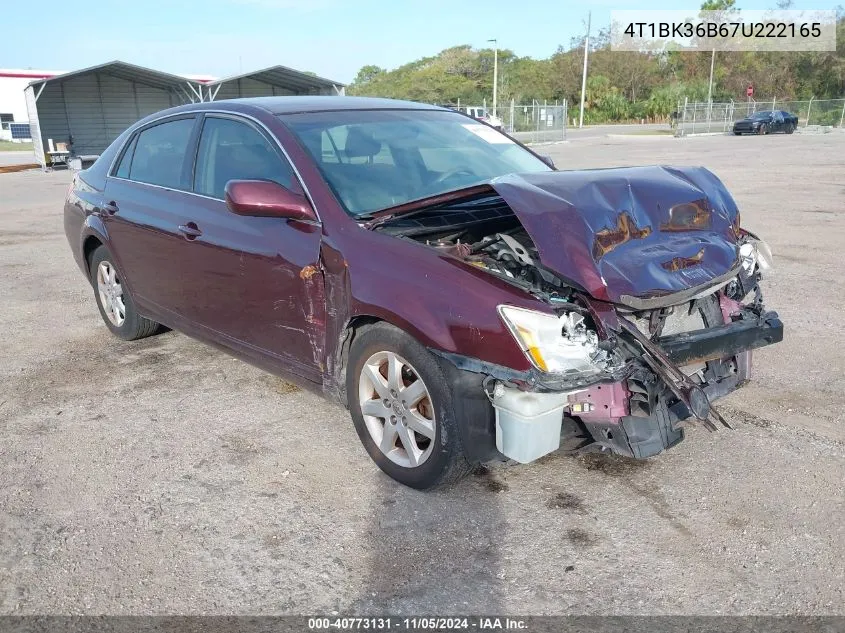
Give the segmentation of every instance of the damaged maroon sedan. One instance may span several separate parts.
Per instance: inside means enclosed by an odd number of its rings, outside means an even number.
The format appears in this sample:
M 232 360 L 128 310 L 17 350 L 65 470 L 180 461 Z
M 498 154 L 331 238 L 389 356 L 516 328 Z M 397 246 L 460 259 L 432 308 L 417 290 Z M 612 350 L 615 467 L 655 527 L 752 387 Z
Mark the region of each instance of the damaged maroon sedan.
M 782 340 L 782 323 L 764 307 L 759 282 L 772 257 L 765 243 L 742 227 L 735 202 L 718 178 L 704 168 L 647 167 L 564 172 L 507 136 L 458 112 L 415 103 L 344 97 L 280 97 L 196 104 L 168 110 L 144 119 L 120 136 L 90 169 L 76 175 L 65 205 L 65 230 L 80 268 L 92 283 L 102 317 L 112 333 L 128 341 L 152 334 L 164 325 L 216 345 L 245 360 L 339 400 L 348 407 L 363 446 L 383 471 L 404 484 L 424 489 L 455 480 L 477 463 L 508 458 L 525 464 L 558 449 L 575 452 L 606 450 L 642 460 L 682 441 L 685 424 L 696 421 L 711 429 L 729 425 L 710 404 L 749 379 L 752 349 Z

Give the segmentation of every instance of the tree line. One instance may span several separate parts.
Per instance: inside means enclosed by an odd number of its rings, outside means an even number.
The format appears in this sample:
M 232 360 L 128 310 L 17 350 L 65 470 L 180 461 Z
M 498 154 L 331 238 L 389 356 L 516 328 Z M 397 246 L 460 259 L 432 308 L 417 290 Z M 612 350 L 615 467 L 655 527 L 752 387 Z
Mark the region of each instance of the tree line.
M 671 51 L 659 53 L 610 51 L 609 31 L 604 30 L 590 40 L 589 69 L 585 100 L 585 122 L 593 123 L 642 119 L 665 120 L 686 97 L 690 101 L 707 101 L 711 51 Z M 837 50 L 828 52 L 717 52 L 712 97 L 714 101 L 745 101 L 747 87 L 753 84 L 755 98 L 785 100 L 845 98 L 845 11 L 840 7 L 837 13 Z M 389 70 L 373 65 L 363 66 L 347 90 L 350 95 L 375 96 L 442 104 L 480 105 L 486 99 L 489 107 L 492 95 L 494 50 L 461 45 Z M 572 105 L 579 104 L 584 53 L 584 38 L 574 38 L 567 47 L 562 46 L 548 59 L 521 57 L 506 49 L 498 51 L 499 74 L 498 101 L 500 108 L 513 101 L 518 104 L 530 104 L 534 101 L 553 103 L 565 99 Z

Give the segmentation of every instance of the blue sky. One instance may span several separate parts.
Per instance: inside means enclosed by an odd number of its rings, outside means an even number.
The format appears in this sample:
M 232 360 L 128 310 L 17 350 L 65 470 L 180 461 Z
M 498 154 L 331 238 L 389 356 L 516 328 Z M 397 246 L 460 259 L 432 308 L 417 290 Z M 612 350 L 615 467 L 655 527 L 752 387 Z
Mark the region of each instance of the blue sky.
M 310 71 L 343 82 L 351 81 L 361 66 L 369 63 L 390 68 L 462 43 L 484 48 L 487 39 L 497 38 L 501 48 L 509 48 L 519 56 L 549 57 L 560 44 L 568 45 L 570 38 L 583 32 L 588 10 L 592 10 L 594 27 L 609 24 L 611 9 L 696 9 L 700 2 L 670 6 L 653 0 L 587 0 L 566 3 L 559 0 L 353 0 L 132 0 L 43 0 L 34 4 L 19 1 L 8 3 L 0 14 L 0 67 L 71 70 L 116 59 L 171 72 L 223 76 L 277 64 Z M 838 2 L 829 0 L 795 0 L 795 9 L 833 9 Z M 742 9 L 769 9 L 775 7 L 775 0 L 737 0 Z

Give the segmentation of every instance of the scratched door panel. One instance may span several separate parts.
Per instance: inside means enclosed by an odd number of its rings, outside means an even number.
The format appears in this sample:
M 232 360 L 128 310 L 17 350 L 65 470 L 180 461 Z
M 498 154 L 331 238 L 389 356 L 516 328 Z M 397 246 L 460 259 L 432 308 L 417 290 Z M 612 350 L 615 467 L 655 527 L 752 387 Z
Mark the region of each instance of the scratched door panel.
M 225 344 L 236 344 L 280 360 L 294 373 L 313 379 L 321 370 L 325 323 L 325 304 L 323 278 L 317 267 L 321 236 L 320 226 L 274 218 L 238 216 L 230 212 L 222 201 L 196 197 L 186 212 L 202 233 L 193 240 L 185 239 L 181 249 L 184 274 L 181 313 Z

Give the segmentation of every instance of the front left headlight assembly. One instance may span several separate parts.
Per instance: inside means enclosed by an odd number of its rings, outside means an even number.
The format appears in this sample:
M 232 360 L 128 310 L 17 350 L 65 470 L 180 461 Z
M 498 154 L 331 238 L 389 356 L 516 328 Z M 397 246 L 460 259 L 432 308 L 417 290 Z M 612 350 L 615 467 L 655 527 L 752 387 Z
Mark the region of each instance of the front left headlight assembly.
M 575 312 L 568 312 L 559 316 L 532 310 L 506 305 L 499 305 L 498 312 L 511 333 L 534 367 L 546 373 L 574 375 L 585 378 L 608 371 L 612 362 L 612 356 L 600 348 L 597 333 L 588 328 L 582 315 Z
M 773 265 L 773 258 L 771 250 L 767 243 L 749 233 L 744 242 L 740 245 L 739 252 L 740 257 L 743 268 L 750 273 L 754 272 L 756 267 L 761 273 L 772 269 Z

